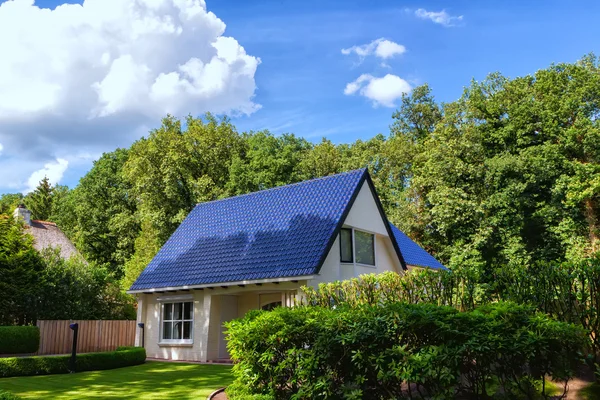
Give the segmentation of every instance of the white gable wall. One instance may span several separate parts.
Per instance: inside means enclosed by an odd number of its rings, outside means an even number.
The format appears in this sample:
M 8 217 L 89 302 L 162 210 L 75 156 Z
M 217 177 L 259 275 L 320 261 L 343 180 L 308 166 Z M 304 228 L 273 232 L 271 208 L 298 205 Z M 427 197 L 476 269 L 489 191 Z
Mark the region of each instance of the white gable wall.
M 345 225 L 381 235 L 388 236 L 387 230 L 378 210 L 373 194 L 370 189 L 369 184 L 365 181 L 362 185 L 353 205 L 344 222 Z
M 365 265 L 340 263 L 340 244 L 338 235 L 317 277 L 309 281 L 309 285 L 316 288 L 319 283 L 331 282 L 339 280 L 345 280 L 365 274 L 392 271 L 402 273 L 402 267 L 391 242 L 385 224 L 380 214 L 368 183 L 365 180 L 344 222 L 344 227 L 353 228 L 375 234 L 375 267 Z

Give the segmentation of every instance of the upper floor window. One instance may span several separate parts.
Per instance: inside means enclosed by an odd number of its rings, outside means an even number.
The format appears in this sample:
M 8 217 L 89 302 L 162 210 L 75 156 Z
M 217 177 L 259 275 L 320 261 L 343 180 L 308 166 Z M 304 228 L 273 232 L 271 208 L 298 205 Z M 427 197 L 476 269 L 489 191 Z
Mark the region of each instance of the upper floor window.
M 345 262 L 352 263 L 353 261 L 353 248 L 352 229 L 343 228 L 340 232 L 340 250 L 341 262 Z
M 340 261 L 346 263 L 356 263 L 375 266 L 375 238 L 373 234 L 367 232 L 346 228 L 340 230 Z
M 374 235 L 369 233 L 355 230 L 354 233 L 355 238 L 356 256 L 356 262 L 362 264 L 371 265 L 375 266 L 375 256 L 374 239 Z

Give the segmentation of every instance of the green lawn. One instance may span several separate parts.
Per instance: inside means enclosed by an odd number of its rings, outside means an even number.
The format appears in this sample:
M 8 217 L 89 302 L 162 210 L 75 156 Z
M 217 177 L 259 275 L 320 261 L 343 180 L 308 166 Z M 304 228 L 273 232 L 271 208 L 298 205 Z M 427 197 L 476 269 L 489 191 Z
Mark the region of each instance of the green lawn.
M 204 399 L 215 389 L 229 385 L 233 380 L 230 366 L 224 365 L 206 365 L 159 362 L 147 362 L 142 365 L 104 371 L 86 372 L 74 374 L 11 378 L 0 378 L 0 389 L 16 394 L 26 399 L 89 399 Z

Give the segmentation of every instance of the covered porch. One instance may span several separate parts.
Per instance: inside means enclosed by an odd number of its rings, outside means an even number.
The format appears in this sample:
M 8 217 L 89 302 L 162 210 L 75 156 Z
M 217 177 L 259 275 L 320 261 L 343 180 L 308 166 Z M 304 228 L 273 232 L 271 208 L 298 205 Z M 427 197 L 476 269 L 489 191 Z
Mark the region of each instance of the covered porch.
M 217 290 L 209 290 L 205 292 L 204 305 L 208 315 L 207 354 L 207 361 L 218 362 L 229 362 L 230 358 L 227 348 L 225 323 L 238 318 L 242 318 L 248 311 L 261 309 L 270 310 L 276 307 L 290 307 L 297 304 L 299 291 L 304 282 L 283 282 L 279 283 L 269 283 L 251 287 L 230 287 Z

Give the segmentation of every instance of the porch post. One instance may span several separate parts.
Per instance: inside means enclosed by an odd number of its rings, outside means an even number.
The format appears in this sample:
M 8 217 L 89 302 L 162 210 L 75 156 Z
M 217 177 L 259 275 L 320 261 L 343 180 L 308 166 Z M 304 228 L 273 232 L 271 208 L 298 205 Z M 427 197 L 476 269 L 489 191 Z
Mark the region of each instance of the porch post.
M 282 291 L 282 306 L 285 307 L 294 307 L 296 304 L 296 290 L 290 290 L 286 291 Z
M 142 330 L 138 326 L 139 323 L 145 323 L 146 316 L 145 303 L 145 296 L 147 295 L 142 294 L 138 294 L 137 297 L 138 302 L 137 305 L 137 312 L 135 328 L 135 339 L 134 344 L 137 348 L 142 346 Z
M 200 361 L 204 362 L 208 361 L 209 353 L 210 330 L 211 318 L 211 311 L 212 295 L 208 293 L 204 293 L 203 304 L 201 311 L 200 320 L 200 354 Z

